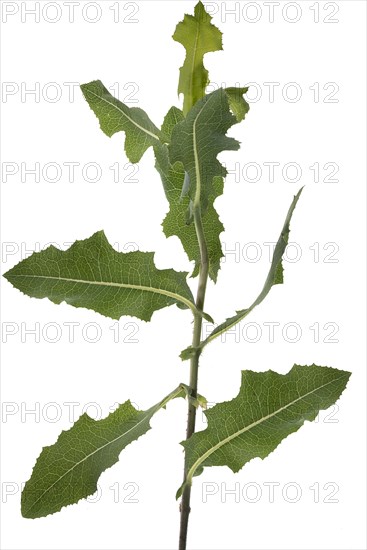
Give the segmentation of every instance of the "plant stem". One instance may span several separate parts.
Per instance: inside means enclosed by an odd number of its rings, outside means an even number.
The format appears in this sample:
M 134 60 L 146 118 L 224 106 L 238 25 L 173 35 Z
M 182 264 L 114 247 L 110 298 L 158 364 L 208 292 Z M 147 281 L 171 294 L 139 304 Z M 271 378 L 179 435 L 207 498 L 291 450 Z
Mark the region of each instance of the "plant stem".
M 206 289 L 209 270 L 209 263 L 208 252 L 205 240 L 200 209 L 200 205 L 194 209 L 194 221 L 200 249 L 201 260 L 198 286 L 196 304 L 197 309 L 202 313 L 204 306 Z M 186 550 L 188 523 L 190 508 L 191 486 L 188 484 L 184 486 L 180 508 L 181 514 L 179 544 L 179 550 Z M 199 358 L 202 350 L 197 349 L 191 359 L 190 366 L 190 378 L 189 385 L 191 397 L 196 398 L 198 389 L 198 376 Z M 189 439 L 195 430 L 196 411 L 196 407 L 189 398 L 188 401 L 188 415 L 187 422 L 186 439 Z M 194 317 L 194 325 L 192 346 L 195 350 L 199 345 L 201 340 L 202 316 L 197 314 Z M 184 478 L 184 485 L 187 478 L 188 468 L 187 461 L 185 455 Z

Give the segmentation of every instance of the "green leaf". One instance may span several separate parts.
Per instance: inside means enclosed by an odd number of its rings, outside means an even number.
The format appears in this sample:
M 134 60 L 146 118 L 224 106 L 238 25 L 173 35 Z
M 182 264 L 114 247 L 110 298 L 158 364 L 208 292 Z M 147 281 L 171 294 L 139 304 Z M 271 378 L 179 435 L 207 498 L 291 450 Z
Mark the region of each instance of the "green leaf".
M 217 155 L 224 150 L 239 150 L 239 142 L 232 138 L 225 136 L 228 129 L 237 122 L 236 117 L 231 113 L 226 92 L 222 88 L 206 96 L 193 107 L 184 121 L 179 123 L 174 127 L 169 148 L 171 163 L 181 162 L 190 179 L 188 194 L 193 203 L 194 209 L 200 205 L 202 216 L 207 209 L 210 196 L 217 197 L 213 182 L 215 178 L 224 178 L 227 172 L 217 159 Z
M 156 157 L 156 167 L 161 177 L 165 193 L 170 206 L 170 209 L 163 222 L 163 231 L 167 237 L 178 236 L 189 259 L 195 262 L 195 267 L 192 276 L 197 276 L 199 269 L 201 256 L 194 223 L 188 223 L 187 214 L 190 208 L 190 198 L 184 192 L 185 171 L 181 161 L 171 164 L 167 144 L 162 144 L 154 148 Z M 224 229 L 213 206 L 214 197 L 223 193 L 223 178 L 215 178 L 213 183 L 214 193 L 209 199 L 208 209 L 202 217 L 202 221 L 208 250 L 209 262 L 209 274 L 212 280 L 216 282 L 218 271 L 220 267 L 220 260 L 223 255 L 219 235 Z M 165 135 L 167 142 L 171 140 L 172 131 L 176 125 L 184 120 L 183 112 L 173 106 L 166 115 L 161 132 Z
M 104 419 L 96 421 L 89 417 L 86 413 L 81 416 L 71 429 L 62 432 L 56 443 L 43 449 L 34 467 L 31 477 L 27 482 L 22 493 L 21 504 L 22 515 L 26 518 L 39 518 L 60 511 L 62 507 L 76 503 L 80 500 L 93 494 L 97 489 L 97 482 L 101 474 L 116 463 L 121 452 L 127 445 L 136 440 L 150 429 L 150 420 L 155 413 L 162 408 L 172 399 L 186 396 L 186 391 L 180 386 L 159 403 L 146 411 L 136 410 L 129 400 L 120 406 L 112 413 Z
M 320 410 L 327 409 L 338 400 L 346 386 L 351 373 L 331 368 L 316 366 L 302 366 L 294 365 L 290 372 L 284 375 L 271 371 L 259 373 L 246 370 L 242 372 L 242 381 L 239 393 L 233 400 L 218 404 L 204 413 L 208 422 L 206 430 L 194 434 L 186 441 L 181 443 L 185 449 L 188 472 L 188 484 L 192 483 L 193 476 L 201 474 L 204 467 L 226 465 L 234 472 L 238 472 L 247 462 L 257 457 L 264 459 L 290 434 L 297 431 L 306 421 L 313 421 Z M 178 492 L 177 497 L 181 494 L 183 486 Z
M 235 87 L 231 87 L 229 88 L 225 88 L 225 92 L 226 92 L 230 108 L 233 114 L 235 115 L 237 122 L 241 122 L 245 117 L 249 110 L 249 105 L 245 99 L 244 99 L 243 95 L 247 93 L 248 87 L 241 88 Z
M 195 266 L 191 277 L 196 277 L 199 273 L 199 269 L 201 260 L 199 244 L 198 243 L 194 223 L 187 223 L 187 213 L 190 207 L 190 199 L 187 197 L 181 199 L 181 191 L 185 173 L 179 162 L 169 169 L 168 175 L 161 173 L 161 177 L 164 183 L 170 198 L 170 209 L 162 224 L 164 232 L 167 237 L 175 235 L 179 237 L 186 253 L 189 259 L 195 262 Z M 208 207 L 202 218 L 204 233 L 208 251 L 209 263 L 209 276 L 215 283 L 217 280 L 218 272 L 220 268 L 220 261 L 223 256 L 219 235 L 225 230 L 213 205 L 214 194 L 209 199 Z M 216 178 L 213 185 L 216 194 L 219 195 L 223 193 L 223 182 L 222 178 Z
M 174 106 L 169 109 L 169 110 L 165 117 L 162 125 L 161 132 L 165 142 L 170 142 L 173 130 L 177 124 L 184 121 L 184 116 L 182 110 Z
M 184 94 L 184 106 L 183 111 L 185 116 L 195 104 L 199 100 L 204 96 L 206 87 L 209 82 L 208 72 L 205 68 L 203 62 L 204 55 L 209 52 L 213 52 L 222 50 L 222 34 L 217 27 L 210 23 L 212 18 L 206 11 L 201 1 L 195 6 L 194 15 L 185 15 L 183 20 L 177 26 L 174 34 L 173 39 L 183 45 L 186 51 L 186 57 L 183 65 L 180 70 L 180 75 L 178 89 L 178 94 Z
M 110 94 L 101 81 L 97 80 L 89 83 L 81 85 L 81 89 L 90 107 L 98 118 L 102 131 L 109 137 L 122 130 L 126 133 L 125 146 L 125 152 L 130 162 L 135 163 L 139 162 L 146 150 L 159 142 L 162 136 L 157 128 L 142 109 L 135 107 L 131 108 L 121 102 Z
M 49 298 L 52 302 L 59 304 L 64 301 L 73 306 L 91 309 L 105 316 L 117 319 L 124 315 L 130 315 L 146 321 L 150 320 L 154 311 L 175 304 L 185 308 L 189 307 L 193 312 L 197 312 L 192 294 L 186 282 L 187 272 L 177 272 L 172 269 L 158 270 L 154 263 L 154 253 L 137 251 L 126 253 L 116 252 L 108 241 L 102 230 L 88 239 L 76 242 L 65 252 L 51 246 L 43 251 L 35 253 L 18 264 L 4 275 L 12 285 L 27 295 L 37 298 Z
M 279 238 L 274 250 L 273 256 L 269 272 L 263 288 L 261 292 L 249 308 L 244 309 L 237 311 L 235 315 L 229 318 L 224 322 L 215 328 L 209 336 L 205 340 L 201 342 L 198 348 L 202 350 L 206 345 L 219 336 L 230 329 L 250 314 L 252 310 L 264 300 L 268 294 L 270 290 L 274 285 L 283 283 L 283 271 L 282 258 L 289 240 L 290 224 L 293 213 L 303 189 L 301 188 L 293 200 L 289 209 Z M 182 351 L 180 356 L 182 360 L 188 360 L 195 352 L 194 347 L 189 347 Z

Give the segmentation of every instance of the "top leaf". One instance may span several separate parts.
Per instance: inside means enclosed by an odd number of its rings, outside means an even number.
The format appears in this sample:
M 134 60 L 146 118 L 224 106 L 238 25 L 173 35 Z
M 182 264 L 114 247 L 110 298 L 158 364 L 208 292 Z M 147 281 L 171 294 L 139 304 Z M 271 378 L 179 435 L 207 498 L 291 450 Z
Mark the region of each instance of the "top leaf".
M 203 58 L 206 53 L 222 50 L 222 34 L 217 27 L 210 23 L 212 18 L 205 10 L 204 6 L 201 1 L 195 6 L 194 16 L 190 15 L 185 15 L 184 20 L 177 25 L 173 38 L 176 41 L 182 44 L 186 50 L 186 57 L 183 65 L 180 70 L 178 93 L 184 95 L 184 103 L 183 110 L 185 116 L 200 98 L 204 96 L 206 87 L 209 82 L 208 72 L 205 68 L 203 62 Z
M 101 81 L 97 80 L 89 83 L 81 85 L 81 89 L 89 105 L 99 120 L 102 131 L 109 137 L 122 130 L 126 133 L 125 146 L 125 152 L 130 162 L 135 163 L 139 162 L 146 150 L 150 147 L 159 143 L 161 137 L 160 132 L 142 109 L 135 107 L 131 108 L 126 105 L 111 95 Z

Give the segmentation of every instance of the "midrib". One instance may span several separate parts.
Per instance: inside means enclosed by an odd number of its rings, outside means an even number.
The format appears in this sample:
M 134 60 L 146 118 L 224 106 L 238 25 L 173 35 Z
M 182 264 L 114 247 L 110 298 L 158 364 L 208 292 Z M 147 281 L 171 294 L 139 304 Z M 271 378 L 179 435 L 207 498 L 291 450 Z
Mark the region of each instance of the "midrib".
M 14 275 L 11 277 L 46 279 L 77 283 L 91 285 L 104 286 L 111 287 L 126 288 L 156 293 L 161 294 L 174 299 L 180 301 L 186 305 L 191 309 L 195 308 L 194 304 L 191 301 L 180 295 L 163 289 L 159 289 L 154 287 L 149 287 L 142 285 L 137 285 L 125 283 L 118 283 L 103 281 L 91 281 L 79 279 L 60 277 L 49 276 L 29 275 Z
M 197 27 L 196 38 L 195 37 L 194 52 L 193 57 L 192 66 L 190 74 L 190 89 L 192 101 L 192 103 L 191 107 L 195 104 L 194 97 L 194 81 L 193 77 L 194 73 L 194 68 L 196 64 L 197 47 L 200 31 L 200 26 L 198 23 Z
M 199 156 L 197 148 L 196 127 L 199 118 L 207 106 L 210 102 L 212 95 L 204 104 L 195 119 L 193 125 L 193 146 L 195 167 L 196 183 L 196 187 L 194 205 L 196 207 L 200 206 L 201 192 L 201 178 L 200 169 Z
M 96 97 L 100 99 L 117 110 L 125 117 L 134 125 L 141 130 L 152 137 L 159 141 L 160 141 L 158 136 L 140 125 L 127 115 L 127 114 L 114 104 L 109 101 L 103 97 L 97 94 L 92 91 L 88 92 L 91 93 Z
M 206 459 L 223 446 L 242 434 L 272 417 L 276 415 L 290 407 L 294 404 L 330 384 L 337 382 L 339 379 L 337 380 L 333 380 L 314 389 L 275 411 L 272 413 L 258 420 L 229 436 L 212 447 L 201 456 L 193 465 L 189 470 L 187 478 L 187 482 L 191 484 L 193 476 L 196 470 Z

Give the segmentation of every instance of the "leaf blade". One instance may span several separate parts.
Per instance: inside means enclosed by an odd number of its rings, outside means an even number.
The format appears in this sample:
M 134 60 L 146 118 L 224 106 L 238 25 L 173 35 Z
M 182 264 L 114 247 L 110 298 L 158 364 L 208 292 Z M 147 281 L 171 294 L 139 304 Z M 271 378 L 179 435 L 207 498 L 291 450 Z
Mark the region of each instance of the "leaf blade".
M 220 238 L 224 228 L 214 207 L 214 200 L 223 193 L 223 181 L 227 171 L 217 159 L 217 155 L 224 150 L 237 150 L 240 143 L 226 135 L 227 130 L 237 122 L 236 116 L 232 114 L 226 90 L 220 89 L 206 96 L 195 104 L 185 119 L 177 123 L 172 129 L 168 148 L 170 156 L 158 164 L 157 168 L 161 175 L 164 187 L 169 190 L 170 211 L 164 221 L 164 230 L 167 236 L 176 234 L 175 227 L 178 221 L 180 229 L 179 237 L 190 259 L 195 261 L 194 277 L 198 274 L 200 265 L 200 251 L 191 213 L 194 208 L 200 208 L 205 238 L 209 256 L 209 273 L 212 280 L 216 282 L 221 260 L 223 255 Z
M 231 112 L 225 89 L 219 89 L 206 96 L 195 104 L 188 114 L 185 120 L 177 124 L 173 130 L 170 146 L 169 145 L 171 163 L 181 162 L 190 179 L 188 195 L 193 202 L 195 207 L 200 205 L 202 216 L 207 208 L 210 196 L 215 194 L 213 183 L 214 178 L 224 178 L 227 172 L 224 166 L 218 161 L 217 156 L 220 152 L 238 150 L 240 145 L 238 141 L 225 135 L 229 128 L 237 123 L 237 119 Z
M 303 186 L 294 197 L 286 216 L 281 232 L 274 250 L 271 266 L 262 290 L 258 296 L 248 308 L 237 311 L 235 315 L 227 319 L 213 330 L 211 334 L 203 341 L 200 344 L 198 348 L 201 350 L 213 340 L 232 328 L 250 314 L 256 306 L 258 306 L 267 296 L 274 285 L 283 283 L 283 271 L 282 258 L 289 240 L 290 224 L 293 213 L 303 190 Z M 191 346 L 181 352 L 180 357 L 185 360 L 189 359 L 195 351 Z
M 8 271 L 4 276 L 11 284 L 24 293 L 34 298 L 48 298 L 58 305 L 64 301 L 75 307 L 85 307 L 117 320 L 123 315 L 130 315 L 146 321 L 150 320 L 154 311 L 175 304 L 196 311 L 192 294 L 186 282 L 187 273 L 175 271 L 171 269 L 158 270 L 154 263 L 154 253 L 137 251 L 126 253 L 116 252 L 109 243 L 103 231 L 99 231 L 88 239 L 76 242 L 64 252 L 52 246 L 27 258 Z
M 243 121 L 250 108 L 248 102 L 244 99 L 243 95 L 247 93 L 249 87 L 228 87 L 230 88 L 225 88 L 230 108 L 233 114 L 235 115 L 237 122 Z
M 183 45 L 186 51 L 186 55 L 184 63 L 180 70 L 178 94 L 184 94 L 184 106 L 183 111 L 185 116 L 195 104 L 199 100 L 205 95 L 205 89 L 209 82 L 208 72 L 205 68 L 203 62 L 204 54 L 222 50 L 222 34 L 220 30 L 211 23 L 212 18 L 205 10 L 204 6 L 201 1 L 195 7 L 194 16 L 186 14 L 183 19 L 176 27 L 173 39 Z
M 201 256 L 194 223 L 188 223 L 187 214 L 190 208 L 190 199 L 184 191 L 185 179 L 185 171 L 181 162 L 171 163 L 169 157 L 169 150 L 167 144 L 162 144 L 154 147 L 156 162 L 155 167 L 160 175 L 170 208 L 162 224 L 163 230 L 166 237 L 175 236 L 179 238 L 190 261 L 194 261 L 195 265 L 192 277 L 198 275 Z M 213 205 L 214 199 L 223 192 L 223 178 L 215 178 L 213 185 L 215 192 L 209 199 L 208 209 L 202 217 L 203 228 L 208 250 L 209 264 L 209 275 L 215 283 L 223 254 L 219 236 L 224 228 Z M 184 120 L 183 112 L 173 106 L 168 112 L 164 120 L 161 131 L 165 135 L 168 142 L 170 142 L 173 130 L 176 125 Z
M 139 162 L 145 152 L 150 146 L 154 146 L 162 137 L 160 132 L 142 109 L 135 107 L 130 108 L 114 97 L 110 93 L 101 81 L 97 80 L 81 85 L 82 92 L 87 102 L 99 120 L 102 131 L 109 137 L 120 131 L 124 131 L 126 135 L 125 140 L 125 152 L 130 162 L 135 163 Z
M 181 443 L 185 449 L 188 467 L 188 484 L 192 483 L 193 476 L 201 474 L 204 467 L 226 465 L 234 472 L 238 472 L 247 462 L 257 457 L 264 459 L 278 446 L 283 439 L 300 428 L 306 420 L 311 421 L 315 419 L 319 411 L 329 408 L 342 395 L 351 373 L 327 367 L 294 365 L 290 372 L 284 375 L 269 370 L 261 373 L 242 371 L 241 387 L 237 397 L 227 402 L 220 403 L 205 412 L 208 422 L 207 429 L 193 434 L 189 440 Z M 181 494 L 182 486 L 177 496 Z
M 31 475 L 22 492 L 21 505 L 23 517 L 32 519 L 49 515 L 60 511 L 63 507 L 74 503 L 93 494 L 97 489 L 97 482 L 101 474 L 116 463 L 121 452 L 125 447 L 146 433 L 150 428 L 150 420 L 155 413 L 162 408 L 172 399 L 186 396 L 186 392 L 182 385 L 157 404 L 146 411 L 137 411 L 128 400 L 106 418 L 98 421 L 91 419 L 86 413 L 81 416 L 71 429 L 62 432 L 55 444 L 44 448 L 37 460 Z

